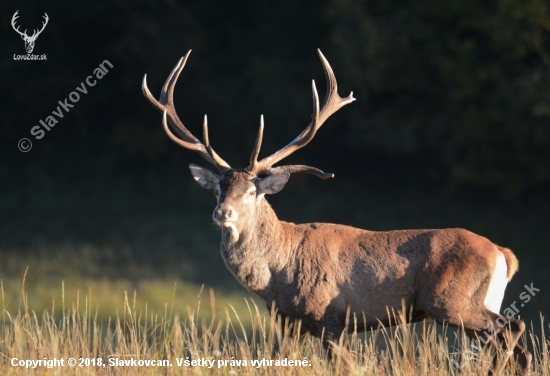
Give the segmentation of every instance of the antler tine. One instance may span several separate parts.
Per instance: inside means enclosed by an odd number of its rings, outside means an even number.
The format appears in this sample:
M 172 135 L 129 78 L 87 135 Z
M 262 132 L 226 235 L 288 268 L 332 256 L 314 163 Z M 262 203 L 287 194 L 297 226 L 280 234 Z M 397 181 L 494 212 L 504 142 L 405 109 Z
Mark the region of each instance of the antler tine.
M 333 173 L 326 173 L 321 170 L 317 168 L 305 165 L 288 165 L 286 166 L 280 166 L 270 169 L 269 173 L 274 174 L 286 172 L 289 173 L 307 173 L 312 174 L 322 179 L 326 179 L 335 177 Z
M 191 52 L 191 49 L 187 54 L 180 59 L 168 77 L 162 89 L 159 100 L 156 100 L 148 88 L 146 79 L 148 75 L 145 75 L 142 84 L 142 90 L 144 95 L 151 104 L 158 110 L 163 113 L 162 123 L 165 131 L 170 138 L 179 145 L 185 148 L 198 152 L 202 157 L 215 166 L 221 173 L 231 168 L 212 148 L 209 143 L 206 116 L 203 126 L 205 141 L 206 146 L 199 141 L 183 124 L 176 113 L 173 98 L 174 87 L 183 68 Z M 168 121 L 174 129 L 176 129 L 182 138 L 180 138 L 173 134 L 168 125 Z
M 273 171 L 300 172 L 311 173 L 322 178 L 333 177 L 333 174 L 327 174 L 318 169 L 312 167 L 299 165 L 295 166 L 283 166 L 275 168 L 270 168 L 275 164 L 309 143 L 313 138 L 318 130 L 328 118 L 342 107 L 354 101 L 353 92 L 350 93 L 348 97 L 344 98 L 340 97 L 337 92 L 337 81 L 330 65 L 318 48 L 318 53 L 324 68 L 327 84 L 327 92 L 323 106 L 319 111 L 319 100 L 317 91 L 314 80 L 312 81 L 313 107 L 312 121 L 294 140 L 280 150 L 256 163 L 253 171 L 256 175 L 262 173 L 269 174 L 276 173 Z
M 142 90 L 145 96 L 153 106 L 162 113 L 166 110 L 168 112 L 170 125 L 177 127 L 178 133 L 188 141 L 197 143 L 200 141 L 191 134 L 183 124 L 175 112 L 175 109 L 173 99 L 173 91 L 179 75 L 183 69 L 192 50 L 190 50 L 185 56 L 180 59 L 166 80 L 161 91 L 160 97 L 158 102 L 149 91 L 146 80 L 147 75 L 144 76 L 142 86 Z
M 261 117 L 260 124 L 255 144 L 250 159 L 250 165 L 245 169 L 249 172 L 253 172 L 257 169 L 258 161 L 257 159 L 258 157 L 262 142 L 263 137 L 264 123 L 264 118 L 262 114 Z
M 317 128 L 319 128 L 325 120 L 342 107 L 356 100 L 353 96 L 353 91 L 345 98 L 340 97 L 337 92 L 337 81 L 333 71 L 328 61 L 318 48 L 318 53 L 324 68 L 328 86 L 324 104 L 320 114 L 320 123 Z
M 205 151 L 205 146 L 200 143 L 195 143 L 180 139 L 175 135 L 171 131 L 167 121 L 167 110 L 163 111 L 162 123 L 166 133 L 171 139 L 179 145 L 187 149 L 199 152 L 200 153 Z M 215 164 L 208 154 L 206 154 L 207 158 L 201 154 L 206 159 L 211 163 Z
M 17 33 L 21 35 L 21 36 L 26 35 L 26 29 L 25 32 L 20 32 L 19 27 L 20 26 L 16 26 L 16 21 L 19 16 L 18 11 L 19 10 L 17 10 L 12 17 L 11 23 L 13 28 Z
M 203 138 L 204 144 L 209 155 L 214 161 L 218 161 L 218 160 L 224 163 L 225 163 L 215 152 L 211 146 L 209 140 L 208 129 L 207 116 L 205 113 L 203 124 Z M 227 167 L 229 167 L 228 164 Z M 228 168 L 223 168 L 226 169 Z
M 33 33 L 33 36 L 37 36 L 41 34 L 41 33 L 45 28 L 49 20 L 49 18 L 46 13 L 45 13 L 43 17 L 46 19 L 43 21 L 42 28 L 38 31 L 39 30 L 35 30 Z
M 206 147 L 208 149 L 210 145 L 209 143 L 208 126 L 207 120 L 207 116 L 205 113 L 204 117 L 203 126 L 203 140 L 204 144 Z

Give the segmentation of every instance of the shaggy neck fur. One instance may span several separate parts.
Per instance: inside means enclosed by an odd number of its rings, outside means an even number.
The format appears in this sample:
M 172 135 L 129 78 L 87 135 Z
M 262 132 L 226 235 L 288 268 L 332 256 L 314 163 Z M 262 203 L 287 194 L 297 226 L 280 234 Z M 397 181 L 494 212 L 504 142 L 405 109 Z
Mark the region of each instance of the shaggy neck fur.
M 238 227 L 227 227 L 222 229 L 221 253 L 227 267 L 242 285 L 261 296 L 270 283 L 272 272 L 282 270 L 290 256 L 290 247 L 285 246 L 288 242 L 288 232 L 282 229 L 290 224 L 279 221 L 274 211 L 264 198 L 262 198 L 255 211 L 244 223 L 239 223 Z

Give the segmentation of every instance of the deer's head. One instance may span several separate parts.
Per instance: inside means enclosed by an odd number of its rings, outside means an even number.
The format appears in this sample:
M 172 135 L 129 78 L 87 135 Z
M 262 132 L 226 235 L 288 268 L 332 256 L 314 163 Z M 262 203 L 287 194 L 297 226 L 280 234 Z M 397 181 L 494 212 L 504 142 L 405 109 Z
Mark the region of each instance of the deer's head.
M 13 16 L 11 22 L 13 29 L 21 36 L 25 43 L 25 47 L 26 51 L 30 54 L 33 50 L 35 45 L 35 41 L 46 26 L 48 22 L 49 18 L 45 12 L 44 16 L 44 20 L 42 26 L 40 30 L 35 29 L 32 35 L 30 36 L 26 34 L 26 28 L 24 32 L 20 32 L 18 25 L 16 28 L 16 20 L 19 16 L 17 10 Z
M 146 83 L 146 74 L 143 80 L 142 88 L 145 96 L 153 106 L 163 113 L 162 123 L 167 134 L 173 141 L 183 147 L 197 152 L 206 160 L 216 167 L 218 174 L 191 163 L 190 168 L 192 176 L 201 187 L 213 191 L 217 199 L 217 204 L 213 213 L 213 219 L 221 227 L 229 227 L 236 231 L 237 235 L 255 218 L 254 214 L 265 194 L 273 194 L 279 192 L 284 186 L 292 173 L 309 173 L 324 179 L 335 176 L 310 166 L 300 165 L 272 166 L 310 142 L 326 119 L 343 106 L 355 100 L 352 92 L 347 98 L 342 98 L 338 95 L 336 78 L 328 62 L 318 49 L 328 83 L 327 95 L 323 106 L 320 110 L 318 95 L 314 81 L 312 82 L 313 100 L 313 111 L 311 123 L 292 142 L 273 154 L 259 161 L 258 158 L 263 136 L 264 123 L 262 115 L 256 142 L 251 155 L 249 166 L 243 169 L 233 169 L 214 151 L 209 142 L 207 119 L 205 115 L 203 126 L 203 139 L 202 143 L 188 131 L 179 118 L 174 108 L 173 97 L 174 87 L 191 51 L 182 57 L 165 82 L 158 101 L 151 94 Z M 175 130 L 179 137 L 172 133 L 170 126 Z
M 193 177 L 202 188 L 212 190 L 217 200 L 217 204 L 212 215 L 215 222 L 221 227 L 235 227 L 240 234 L 243 228 L 248 228 L 255 217 L 255 213 L 258 206 L 265 194 L 273 194 L 279 192 L 287 182 L 290 175 L 288 172 L 277 173 L 260 178 L 244 170 L 240 170 L 230 169 L 218 175 L 204 168 L 191 164 L 190 169 Z

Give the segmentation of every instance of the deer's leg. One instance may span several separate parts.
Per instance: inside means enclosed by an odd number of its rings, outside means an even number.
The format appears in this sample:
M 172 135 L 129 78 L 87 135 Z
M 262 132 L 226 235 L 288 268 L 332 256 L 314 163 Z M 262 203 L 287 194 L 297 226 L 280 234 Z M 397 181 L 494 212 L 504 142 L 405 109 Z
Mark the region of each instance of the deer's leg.
M 348 349 L 348 321 L 345 316 L 339 310 L 328 308 L 323 319 L 312 332 L 317 338 L 322 338 L 322 343 L 324 348 L 327 352 L 327 359 L 332 362 L 334 366 L 343 367 L 342 370 L 345 374 L 349 374 L 351 359 L 351 355 Z
M 513 355 L 517 365 L 519 375 L 525 375 L 529 373 L 530 369 L 530 365 L 532 357 L 530 353 L 518 344 L 519 339 L 525 330 L 525 326 L 524 322 L 518 319 L 508 319 L 491 311 L 487 310 L 486 313 L 490 321 L 485 326 L 483 332 L 479 331 L 475 334 L 481 338 L 485 337 L 496 349 L 500 348 L 504 351 L 501 357 L 497 352 L 493 360 L 493 369 L 490 375 L 497 375 L 502 372 L 509 358 Z
M 518 344 L 518 342 L 522 334 L 525 330 L 525 326 L 524 322 L 518 319 L 506 319 L 502 316 L 492 313 L 493 323 L 500 331 L 497 335 L 498 340 L 506 353 L 500 363 L 497 364 L 497 360 L 495 357 L 494 364 L 495 374 L 500 373 L 504 367 L 506 362 L 511 355 L 513 355 L 517 366 L 519 375 L 529 375 L 532 356 L 528 351 Z
M 517 371 L 518 375 L 528 375 L 530 372 L 532 357 L 531 353 L 518 344 L 516 344 L 513 351 L 516 362 L 518 369 Z
M 285 328 L 285 323 L 288 319 L 287 315 L 281 312 L 277 312 L 275 317 L 276 321 L 275 323 L 276 327 L 276 336 L 273 349 L 273 357 L 277 356 L 282 350 L 284 346 Z M 268 309 L 272 308 L 268 306 Z
M 273 357 L 283 352 L 285 346 L 287 342 L 284 338 L 290 336 L 297 326 L 301 327 L 300 328 L 299 335 L 300 336 L 299 341 L 304 341 L 306 336 L 309 332 L 299 320 L 293 320 L 288 316 L 282 312 L 278 311 L 276 313 L 276 337 L 273 349 Z M 272 308 L 268 305 L 268 309 Z
M 493 360 L 493 366 L 488 375 L 497 375 L 501 373 L 511 355 L 514 355 L 518 366 L 519 374 L 524 375 L 528 374 L 532 357 L 530 353 L 517 344 L 518 340 L 525 329 L 525 325 L 522 320 L 514 319 L 508 319 L 484 308 L 477 311 L 462 312 L 460 315 L 449 315 L 449 312 L 440 311 L 436 311 L 430 314 L 439 324 L 447 324 L 461 328 L 463 327 L 469 337 L 475 340 L 479 338 L 480 344 L 488 344 L 494 347 L 498 351 Z M 502 356 L 498 352 L 500 347 L 503 351 Z

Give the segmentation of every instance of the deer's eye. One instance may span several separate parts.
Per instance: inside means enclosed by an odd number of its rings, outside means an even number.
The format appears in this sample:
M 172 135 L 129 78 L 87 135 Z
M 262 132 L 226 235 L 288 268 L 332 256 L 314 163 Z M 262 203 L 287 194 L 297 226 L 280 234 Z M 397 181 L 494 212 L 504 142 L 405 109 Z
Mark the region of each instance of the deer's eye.
M 221 193 L 217 190 L 214 190 L 214 192 L 215 196 L 219 196 L 220 194 Z

